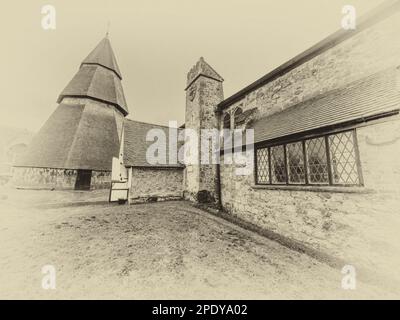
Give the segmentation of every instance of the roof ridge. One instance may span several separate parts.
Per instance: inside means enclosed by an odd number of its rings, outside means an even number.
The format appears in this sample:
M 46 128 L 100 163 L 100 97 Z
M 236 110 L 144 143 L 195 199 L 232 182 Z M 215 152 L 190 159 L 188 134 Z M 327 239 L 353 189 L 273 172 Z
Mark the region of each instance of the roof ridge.
M 171 126 L 157 124 L 148 122 L 142 121 L 126 118 L 124 120 L 138 123 L 150 125 L 155 125 L 161 127 L 176 129 L 180 129 L 179 128 L 169 127 Z

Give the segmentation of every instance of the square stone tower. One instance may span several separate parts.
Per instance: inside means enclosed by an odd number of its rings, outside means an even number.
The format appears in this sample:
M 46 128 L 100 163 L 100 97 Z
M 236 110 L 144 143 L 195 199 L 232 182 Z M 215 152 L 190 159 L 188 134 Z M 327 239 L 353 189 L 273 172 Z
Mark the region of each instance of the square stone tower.
M 204 203 L 217 204 L 219 200 L 218 195 L 219 183 L 217 165 L 212 163 L 207 164 L 201 162 L 201 149 L 200 151 L 202 129 L 218 129 L 218 118 L 216 112 L 217 105 L 223 100 L 223 78 L 201 57 L 199 60 L 189 72 L 187 76 L 186 99 L 185 129 L 192 129 L 197 133 L 198 141 L 198 151 L 194 155 L 198 160 L 198 164 L 187 164 L 185 172 L 185 198 L 197 202 Z M 212 147 L 208 150 L 204 150 L 211 158 L 212 152 Z

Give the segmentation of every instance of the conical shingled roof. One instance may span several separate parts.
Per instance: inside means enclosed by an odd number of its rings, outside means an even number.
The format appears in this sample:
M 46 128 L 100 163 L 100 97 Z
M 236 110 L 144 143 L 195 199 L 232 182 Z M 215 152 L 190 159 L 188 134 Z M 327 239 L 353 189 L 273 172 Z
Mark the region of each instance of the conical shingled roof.
M 120 72 L 108 38 L 104 38 L 82 63 L 79 70 L 60 95 L 57 101 L 60 104 L 64 97 L 73 97 L 90 98 L 104 102 L 113 105 L 126 116 L 129 113 L 123 91 Z
M 120 141 L 120 133 L 122 125 L 123 116 L 119 113 L 111 106 L 103 105 L 100 107 L 96 101 L 82 100 L 75 103 L 61 103 L 33 139 L 28 148 L 27 152 L 17 160 L 15 166 L 66 169 L 76 169 L 103 170 L 110 171 L 112 167 L 112 157 L 118 157 Z
M 93 50 L 83 61 L 82 64 L 95 64 L 100 65 L 115 72 L 121 80 L 122 78 L 118 65 L 108 37 L 105 37 Z

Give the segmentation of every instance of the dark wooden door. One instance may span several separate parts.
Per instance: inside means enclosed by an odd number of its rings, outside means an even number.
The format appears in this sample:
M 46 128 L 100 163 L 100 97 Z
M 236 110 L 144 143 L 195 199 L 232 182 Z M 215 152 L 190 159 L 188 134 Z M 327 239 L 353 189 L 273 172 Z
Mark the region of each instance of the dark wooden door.
M 90 190 L 91 179 L 92 171 L 90 170 L 78 170 L 77 175 L 77 177 L 75 185 L 75 190 Z

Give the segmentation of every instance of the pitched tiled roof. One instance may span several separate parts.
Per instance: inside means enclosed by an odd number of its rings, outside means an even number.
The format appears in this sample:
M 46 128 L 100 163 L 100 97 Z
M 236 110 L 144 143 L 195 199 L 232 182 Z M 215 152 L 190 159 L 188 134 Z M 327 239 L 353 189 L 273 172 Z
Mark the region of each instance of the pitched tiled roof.
M 128 119 L 124 119 L 124 162 L 125 166 L 144 167 L 184 167 L 180 164 L 169 164 L 169 145 L 168 141 L 169 133 L 169 127 L 135 121 Z M 154 141 L 146 141 L 147 133 L 153 129 L 161 130 L 164 132 L 166 139 L 166 154 L 167 164 L 152 164 L 147 161 L 146 154 L 148 147 L 154 143 Z M 180 145 L 178 145 L 176 149 L 178 153 Z
M 119 149 L 119 139 L 117 125 L 117 121 L 122 121 L 122 115 L 118 114 L 113 108 L 93 102 L 89 102 L 86 104 L 60 104 L 41 129 L 34 137 L 25 155 L 18 160 L 15 166 L 75 169 L 111 170 L 113 157 L 118 157 Z
M 255 142 L 266 141 L 291 135 L 305 132 L 316 129 L 343 124 L 354 120 L 361 119 L 391 111 L 399 110 L 400 106 L 400 91 L 397 85 L 399 70 L 395 68 L 392 68 L 356 81 L 340 89 L 334 90 L 298 104 L 285 110 L 267 117 L 262 118 L 254 123 L 255 138 Z
M 110 45 L 109 41 L 106 37 L 99 44 L 82 63 L 79 70 L 59 96 L 57 102 L 60 103 L 64 97 L 86 97 L 91 98 L 114 105 L 125 115 L 129 113 L 124 94 L 121 82 L 121 77 L 119 69 Z
M 225 80 L 206 62 L 202 56 L 197 63 L 193 66 L 187 75 L 187 84 L 186 89 L 201 75 L 214 79 L 221 82 Z

